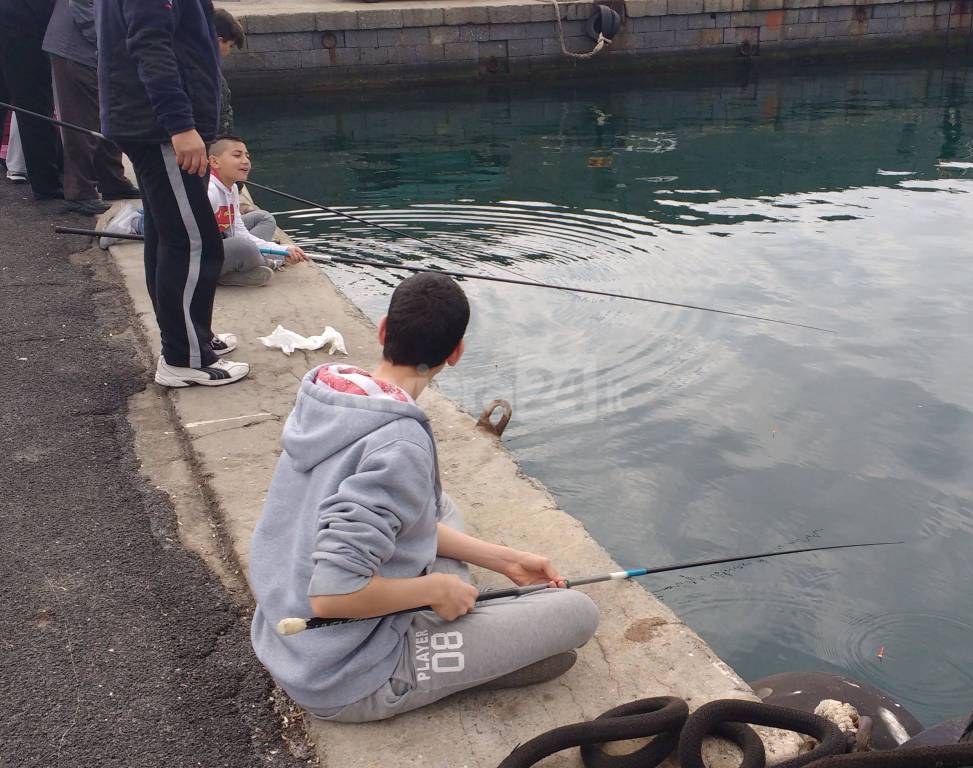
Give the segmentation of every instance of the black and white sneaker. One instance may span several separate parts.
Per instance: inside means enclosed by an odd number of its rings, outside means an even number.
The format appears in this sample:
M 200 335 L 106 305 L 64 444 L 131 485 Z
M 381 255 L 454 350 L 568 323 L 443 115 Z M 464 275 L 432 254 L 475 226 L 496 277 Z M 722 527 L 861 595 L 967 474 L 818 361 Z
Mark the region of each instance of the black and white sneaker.
M 155 375 L 155 382 L 163 386 L 176 388 L 194 385 L 211 386 L 219 386 L 233 383 L 240 380 L 249 374 L 250 368 L 248 364 L 221 359 L 209 366 L 197 369 L 192 368 L 171 366 L 160 355 Z
M 213 352 L 218 356 L 222 356 L 236 349 L 238 343 L 238 339 L 236 335 L 231 333 L 214 334 L 210 342 L 210 346 Z

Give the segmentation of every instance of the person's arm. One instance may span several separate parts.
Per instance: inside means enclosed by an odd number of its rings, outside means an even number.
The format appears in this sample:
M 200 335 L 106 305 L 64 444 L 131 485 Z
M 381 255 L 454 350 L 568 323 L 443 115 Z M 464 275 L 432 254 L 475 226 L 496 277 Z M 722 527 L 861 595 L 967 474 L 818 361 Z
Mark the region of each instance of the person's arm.
M 449 621 L 467 613 L 474 607 L 478 590 L 454 575 L 434 573 L 414 578 L 388 578 L 376 575 L 372 577 L 364 588 L 352 594 L 340 595 L 318 595 L 309 598 L 313 615 L 323 618 L 369 618 L 428 605 L 441 617 Z
M 314 566 L 308 589 L 309 604 L 314 614 L 323 618 L 365 618 L 430 605 L 444 618 L 452 619 L 469 611 L 474 606 L 477 590 L 455 576 L 438 574 L 408 578 L 389 578 L 378 575 L 379 568 L 393 556 L 399 531 L 412 525 L 424 514 L 433 493 L 433 459 L 428 449 L 408 440 L 396 440 L 364 456 L 356 472 L 341 482 L 336 492 L 321 502 L 318 512 L 318 527 L 311 556 Z
M 548 558 L 542 556 L 500 545 L 489 543 L 439 523 L 437 555 L 443 556 L 480 566 L 504 575 L 516 584 L 522 586 L 547 582 L 551 586 L 564 587 L 563 579 Z
M 207 165 L 205 143 L 196 129 L 192 106 L 181 77 L 173 48 L 173 36 L 175 32 L 179 0 L 168 2 L 146 2 L 139 0 L 123 0 L 122 8 L 126 26 L 126 49 L 129 56 L 136 62 L 138 73 L 160 125 L 170 135 L 179 166 L 188 173 L 205 176 Z

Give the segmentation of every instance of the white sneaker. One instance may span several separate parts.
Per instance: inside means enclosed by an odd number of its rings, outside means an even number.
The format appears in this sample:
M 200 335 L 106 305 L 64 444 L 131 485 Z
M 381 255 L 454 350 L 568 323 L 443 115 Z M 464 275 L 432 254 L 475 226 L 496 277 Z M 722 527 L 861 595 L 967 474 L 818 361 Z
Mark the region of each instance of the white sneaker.
M 160 355 L 155 375 L 155 382 L 163 386 L 178 388 L 192 385 L 213 386 L 219 386 L 236 382 L 248 375 L 250 368 L 248 364 L 235 362 L 223 359 L 218 360 L 210 366 L 197 369 L 192 368 L 171 366 Z
M 21 172 L 8 169 L 6 173 L 6 178 L 15 184 L 19 184 L 26 183 L 28 180 L 26 173 Z
M 214 334 L 210 342 L 211 349 L 217 356 L 221 356 L 233 351 L 238 346 L 238 339 L 236 335 L 231 333 Z

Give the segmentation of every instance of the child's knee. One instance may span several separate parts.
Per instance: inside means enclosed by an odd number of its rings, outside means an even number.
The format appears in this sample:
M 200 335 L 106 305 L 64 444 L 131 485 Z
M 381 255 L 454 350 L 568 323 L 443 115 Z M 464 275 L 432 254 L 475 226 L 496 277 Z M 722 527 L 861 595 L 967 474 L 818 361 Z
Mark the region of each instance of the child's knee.
M 566 643 L 571 648 L 577 648 L 587 643 L 595 633 L 599 623 L 600 615 L 597 607 L 588 595 L 575 590 L 564 590 L 558 593 L 560 604 L 557 609 L 564 614 L 565 621 L 561 622 Z
M 570 594 L 575 595 L 584 599 L 576 599 L 577 604 L 574 611 L 584 638 L 583 642 L 587 642 L 595 633 L 598 627 L 600 620 L 600 613 L 597 606 L 589 596 L 583 593 L 572 590 L 569 590 Z
M 253 229 L 260 225 L 276 227 L 276 221 L 274 216 L 270 212 L 260 209 L 252 211 L 248 216 L 249 218 L 248 225 L 248 229 Z

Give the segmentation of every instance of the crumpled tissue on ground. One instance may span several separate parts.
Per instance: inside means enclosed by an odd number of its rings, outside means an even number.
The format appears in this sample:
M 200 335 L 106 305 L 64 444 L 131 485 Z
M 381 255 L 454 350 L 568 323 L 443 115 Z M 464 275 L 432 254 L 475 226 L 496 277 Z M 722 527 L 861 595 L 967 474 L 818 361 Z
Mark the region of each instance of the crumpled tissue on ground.
M 295 349 L 316 350 L 325 347 L 325 351 L 330 354 L 340 353 L 348 354 L 341 333 L 327 325 L 322 334 L 308 337 L 303 336 L 282 326 L 278 325 L 272 333 L 258 339 L 266 346 L 272 348 L 276 347 L 281 349 L 285 354 L 290 355 Z

